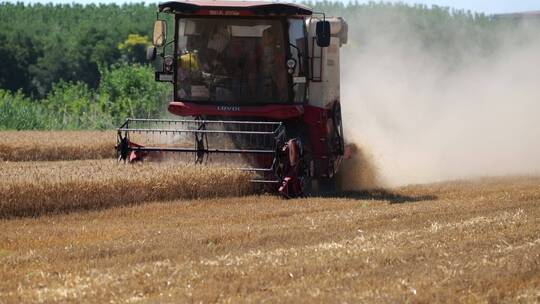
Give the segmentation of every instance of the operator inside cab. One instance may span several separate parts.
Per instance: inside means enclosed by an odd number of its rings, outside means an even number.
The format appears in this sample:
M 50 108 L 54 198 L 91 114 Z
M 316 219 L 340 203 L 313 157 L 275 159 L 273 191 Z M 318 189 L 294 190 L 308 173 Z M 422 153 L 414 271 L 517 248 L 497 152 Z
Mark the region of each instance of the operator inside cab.
M 288 92 L 287 73 L 285 67 L 285 50 L 282 23 L 277 20 L 229 19 L 215 19 L 187 18 L 180 21 L 178 49 L 177 97 L 186 101 L 213 102 L 233 104 L 262 103 L 288 103 Z

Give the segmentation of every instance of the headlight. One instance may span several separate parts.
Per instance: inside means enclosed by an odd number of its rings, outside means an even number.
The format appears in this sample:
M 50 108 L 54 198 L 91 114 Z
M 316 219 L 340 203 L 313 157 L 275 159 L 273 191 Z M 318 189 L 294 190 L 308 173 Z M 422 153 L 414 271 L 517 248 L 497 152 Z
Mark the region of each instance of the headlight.
M 173 66 L 174 60 L 172 56 L 165 56 L 163 61 L 164 69 L 165 72 L 172 72 L 173 68 Z
M 294 69 L 296 65 L 296 61 L 294 59 L 291 59 L 287 60 L 286 64 L 289 69 Z

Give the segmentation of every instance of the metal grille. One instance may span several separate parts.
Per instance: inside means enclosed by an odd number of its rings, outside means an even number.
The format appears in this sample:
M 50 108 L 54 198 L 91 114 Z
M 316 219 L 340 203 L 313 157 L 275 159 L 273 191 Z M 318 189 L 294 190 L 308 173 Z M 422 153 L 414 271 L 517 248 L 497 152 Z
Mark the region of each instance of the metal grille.
M 257 173 L 258 177 L 253 182 L 278 182 L 272 177 L 275 170 L 276 154 L 282 145 L 285 137 L 285 129 L 281 122 L 210 120 L 137 119 L 129 118 L 118 130 L 118 158 L 125 160 L 133 151 L 147 153 L 150 158 L 168 159 L 199 163 L 213 163 L 238 169 Z

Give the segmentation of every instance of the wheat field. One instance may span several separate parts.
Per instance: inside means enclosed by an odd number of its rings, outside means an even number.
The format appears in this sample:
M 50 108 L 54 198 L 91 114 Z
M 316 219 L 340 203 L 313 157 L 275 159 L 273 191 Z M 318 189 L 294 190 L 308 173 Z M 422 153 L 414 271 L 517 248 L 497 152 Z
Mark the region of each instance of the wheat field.
M 0 161 L 42 161 L 65 160 L 94 159 L 115 158 L 115 153 L 116 138 L 114 131 L 56 131 L 52 132 L 48 131 L 0 131 Z
M 94 211 L 28 218 L 0 220 L 0 303 L 61 302 L 115 303 L 122 302 L 164 303 L 171 302 L 289 302 L 312 303 L 316 302 L 437 303 L 537 303 L 540 299 L 540 178 L 506 178 L 406 187 L 389 191 L 350 193 L 343 197 L 302 199 L 285 201 L 273 196 L 256 196 L 152 203 Z
M 97 209 L 156 200 L 193 199 L 227 196 L 237 196 L 250 193 L 249 175 L 223 168 L 206 168 L 167 162 L 129 165 L 111 160 L 79 160 L 81 161 L 27 162 L 5 162 L 0 173 L 0 217 L 21 216 L 36 216 L 46 213 L 55 213 L 83 209 Z
M 364 191 L 349 191 L 326 197 L 286 200 L 270 195 L 253 195 L 247 183 L 248 176 L 225 169 L 181 165 L 169 162 L 132 165 L 119 164 L 112 160 L 1 162 L 0 178 L 0 303 L 132 303 L 283 302 L 292 303 L 536 303 L 540 302 L 540 177 L 497 177 Z

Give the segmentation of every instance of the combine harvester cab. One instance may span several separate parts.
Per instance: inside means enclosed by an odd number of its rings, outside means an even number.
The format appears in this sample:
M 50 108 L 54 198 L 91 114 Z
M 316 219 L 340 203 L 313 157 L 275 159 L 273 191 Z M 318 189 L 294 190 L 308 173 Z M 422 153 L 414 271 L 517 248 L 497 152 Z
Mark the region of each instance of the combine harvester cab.
M 131 162 L 169 158 L 198 163 L 217 163 L 236 169 L 253 172 L 253 181 L 288 198 L 316 194 L 322 185 L 331 185 L 346 153 L 340 107 L 340 47 L 347 42 L 347 25 L 342 18 L 329 18 L 302 5 L 271 2 L 199 1 L 172 1 L 159 4 L 153 35 L 153 46 L 148 49 L 148 60 L 157 60 L 156 81 L 171 82 L 173 86 L 173 98 L 168 107 L 170 113 L 181 117 L 177 119 L 128 119 L 118 130 L 117 159 Z M 175 23 L 168 26 L 160 17 L 171 13 Z M 167 35 L 167 29 L 174 29 L 172 35 Z

